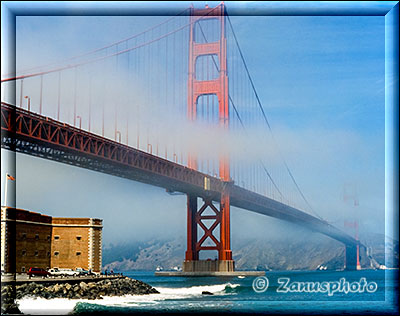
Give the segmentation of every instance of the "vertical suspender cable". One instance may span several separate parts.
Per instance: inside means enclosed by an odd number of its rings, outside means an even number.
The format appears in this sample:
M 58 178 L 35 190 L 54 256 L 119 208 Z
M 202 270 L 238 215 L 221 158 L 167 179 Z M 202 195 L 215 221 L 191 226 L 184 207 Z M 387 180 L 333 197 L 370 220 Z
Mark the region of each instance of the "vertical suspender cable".
M 243 62 L 243 64 L 247 73 L 249 80 L 254 92 L 256 98 L 264 119 L 272 135 L 273 140 L 276 142 L 272 132 L 272 130 L 260 100 L 256 91 L 255 88 L 254 84 L 249 72 L 248 68 L 241 50 L 230 20 L 229 15 L 228 17 L 228 21 L 232 30 L 232 33 L 234 38 L 240 55 Z M 278 147 L 278 151 L 284 163 L 286 169 L 289 174 L 290 177 L 294 183 L 298 191 L 305 202 L 310 209 L 318 218 L 322 219 L 313 209 L 301 190 L 294 177 L 280 151 L 278 146 L 276 145 Z
M 41 75 L 40 78 L 40 100 L 39 113 L 41 116 L 42 112 L 42 108 L 43 92 L 43 75 Z
M 92 100 L 91 96 L 92 88 L 92 82 L 91 71 L 89 74 L 90 78 L 89 76 L 89 107 L 88 124 L 88 130 L 90 133 L 91 129 L 91 104 Z
M 23 97 L 23 85 L 24 79 L 21 80 L 20 89 L 20 106 L 22 109 L 23 105 L 22 103 Z
M 60 104 L 61 88 L 61 71 L 59 71 L 58 82 L 58 100 L 57 115 L 57 119 L 59 122 L 60 118 Z

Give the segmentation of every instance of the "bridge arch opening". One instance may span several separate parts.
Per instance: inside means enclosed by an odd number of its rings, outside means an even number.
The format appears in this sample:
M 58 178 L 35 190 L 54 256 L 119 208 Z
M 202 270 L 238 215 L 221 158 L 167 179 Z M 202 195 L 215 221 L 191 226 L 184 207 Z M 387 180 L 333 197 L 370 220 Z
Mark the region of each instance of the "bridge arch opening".
M 217 79 L 220 75 L 220 65 L 219 58 L 217 54 L 207 54 L 203 55 L 197 56 L 196 60 L 195 71 L 195 79 L 201 81 L 209 80 L 213 80 Z
M 205 123 L 215 125 L 219 124 L 219 102 L 218 98 L 216 94 L 203 94 L 198 97 L 196 103 L 196 120 L 200 123 Z
M 221 26 L 219 18 L 204 18 L 195 22 L 194 27 L 194 42 L 201 44 L 217 42 L 220 40 L 221 34 Z

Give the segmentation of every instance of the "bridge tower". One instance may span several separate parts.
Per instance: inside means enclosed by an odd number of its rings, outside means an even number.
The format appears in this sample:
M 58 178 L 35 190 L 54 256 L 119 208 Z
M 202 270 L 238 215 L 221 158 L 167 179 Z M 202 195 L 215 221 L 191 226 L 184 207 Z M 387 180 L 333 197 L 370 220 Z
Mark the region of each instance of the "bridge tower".
M 350 246 L 346 245 L 345 248 L 345 269 L 348 270 L 361 270 L 360 257 L 360 245 L 358 244 L 355 246 Z M 350 227 L 355 229 L 355 238 L 357 242 L 359 242 L 358 227 L 358 221 L 350 222 L 345 221 L 344 224 L 345 227 Z
M 345 266 L 344 264 L 346 270 L 361 270 L 360 257 L 360 245 L 358 244 L 356 246 L 352 246 L 346 245 L 345 248 Z M 343 199 L 345 203 L 351 202 L 354 207 L 355 212 L 359 205 L 359 200 L 356 185 L 351 183 L 345 183 L 343 189 Z M 358 235 L 359 230 L 358 221 L 356 220 L 351 222 L 345 221 L 344 223 L 344 227 L 349 227 L 355 229 L 355 238 L 357 242 L 359 242 L 359 233 Z
M 189 45 L 188 88 L 188 120 L 196 121 L 198 101 L 199 97 L 205 95 L 214 95 L 218 98 L 219 127 L 228 128 L 229 124 L 228 82 L 227 71 L 227 45 L 225 29 L 225 7 L 223 3 L 214 8 L 197 9 L 191 8 L 190 18 Z M 215 271 L 223 272 L 234 271 L 234 264 L 230 247 L 230 198 L 227 184 L 225 190 L 221 193 L 219 210 L 213 203 L 211 197 L 203 197 L 203 205 L 198 209 L 198 196 L 188 195 L 187 200 L 187 249 L 183 266 L 184 272 Z M 219 76 L 212 80 L 196 80 L 196 63 L 199 57 L 208 55 L 219 60 Z M 199 34 L 199 27 L 195 24 L 212 19 L 218 21 L 219 29 L 219 40 L 212 42 L 201 42 L 197 40 Z M 224 156 L 219 158 L 219 177 L 226 183 L 230 182 L 229 157 Z M 199 254 L 200 250 L 218 250 L 218 261 L 199 260 Z M 189 154 L 188 161 L 188 168 L 197 169 L 197 162 L 196 155 Z M 214 220 L 213 224 L 208 228 L 201 220 Z M 207 208 L 211 209 L 215 215 L 202 215 Z M 198 239 L 198 226 L 204 230 L 203 236 Z M 206 239 L 211 239 L 213 246 L 204 246 Z M 220 236 L 215 236 L 214 231 L 219 224 Z

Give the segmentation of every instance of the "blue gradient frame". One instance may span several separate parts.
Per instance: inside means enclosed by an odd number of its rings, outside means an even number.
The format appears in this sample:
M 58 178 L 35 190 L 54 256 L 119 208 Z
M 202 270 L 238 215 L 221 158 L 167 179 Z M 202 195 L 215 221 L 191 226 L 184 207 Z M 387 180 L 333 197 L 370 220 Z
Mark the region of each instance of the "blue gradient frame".
M 399 84 L 399 2 L 385 16 L 385 249 L 389 237 L 394 239 L 399 240 L 399 230 L 398 226 L 399 220 L 399 125 L 399 92 L 398 88 Z M 398 291 L 394 296 L 394 302 L 398 301 Z M 387 274 L 385 274 L 385 281 L 387 284 Z
M 279 2 L 235 2 L 227 1 L 226 4 L 229 15 L 292 16 L 385 16 L 385 236 L 399 241 L 399 199 L 398 195 L 399 187 L 399 93 L 398 89 L 399 81 L 399 3 L 395 1 L 371 2 L 364 1 L 332 2 L 291 2 L 287 1 Z M 53 16 L 69 16 L 130 15 L 144 15 L 159 16 L 173 15 L 190 6 L 190 2 L 180 2 L 176 1 L 164 2 L 151 1 L 147 2 L 116 2 L 106 1 L 102 2 L 72 1 L 32 1 L 27 2 L 13 1 L 2 1 L 1 6 L 1 19 L 2 57 L 3 73 L 15 74 L 15 63 L 16 43 L 15 39 L 16 25 L 16 16 L 46 15 Z M 384 301 L 388 308 L 397 309 L 398 293 L 395 293 L 394 301 Z M 13 99 L 15 104 L 15 86 L 10 84 L 9 89 L 14 92 Z M 14 164 L 9 166 L 8 170 L 15 173 L 15 155 Z M 196 6 L 203 6 L 205 2 L 195 0 Z M 209 1 L 208 5 L 213 6 L 219 2 Z

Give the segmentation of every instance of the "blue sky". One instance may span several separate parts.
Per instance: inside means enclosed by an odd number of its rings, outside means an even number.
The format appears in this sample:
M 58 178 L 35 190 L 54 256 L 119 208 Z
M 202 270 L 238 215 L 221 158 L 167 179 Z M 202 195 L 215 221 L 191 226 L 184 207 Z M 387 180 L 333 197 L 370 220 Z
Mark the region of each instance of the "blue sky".
M 317 212 L 342 227 L 344 219 L 358 218 L 364 230 L 383 233 L 384 215 L 384 125 L 385 121 L 384 76 L 384 16 L 347 16 L 327 17 L 231 16 L 231 20 L 255 84 L 281 149 L 304 192 Z M 104 218 L 104 242 L 179 235 L 185 236 L 185 196 L 169 196 L 164 190 L 127 180 L 22 155 L 17 155 L 17 206 L 55 216 L 87 216 Z M 22 16 L 17 18 L 17 63 L 22 69 L 52 62 L 99 47 L 139 32 L 160 21 L 166 17 L 100 17 Z M 279 221 L 241 210 L 232 210 L 232 235 L 248 237 L 266 237 L 286 226 Z M 359 209 L 343 202 L 343 185 L 350 183 L 357 188 L 360 204 Z M 2 150 L 2 179 L 6 171 L 3 166 L 9 154 Z M 257 8 L 259 4 L 248 2 L 247 6 Z M 202 7 L 205 2 L 199 2 L 195 7 Z M 4 195 L 4 184 L 2 180 L 2 199 Z

